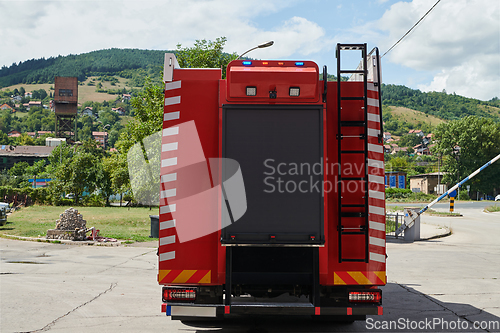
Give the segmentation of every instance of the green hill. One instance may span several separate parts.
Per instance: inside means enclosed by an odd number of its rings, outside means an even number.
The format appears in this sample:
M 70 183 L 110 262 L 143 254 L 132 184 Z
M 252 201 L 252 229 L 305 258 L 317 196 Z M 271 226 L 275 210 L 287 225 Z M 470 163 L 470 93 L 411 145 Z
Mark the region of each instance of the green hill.
M 34 59 L 12 64 L 10 67 L 4 66 L 0 69 L 0 88 L 20 84 L 34 84 L 53 83 L 54 76 L 71 76 L 78 77 L 78 81 L 85 81 L 89 76 L 110 75 L 117 75 L 124 78 L 133 79 L 135 74 L 136 76 L 138 68 L 140 73 L 154 77 L 159 78 L 164 59 L 164 53 L 168 51 L 129 49 L 106 49 L 77 55 L 60 56 L 48 58 Z
M 431 115 L 444 120 L 453 120 L 462 118 L 468 115 L 474 115 L 482 117 L 491 118 L 500 121 L 500 104 L 498 98 L 494 98 L 489 101 L 482 101 L 453 94 L 448 94 L 445 92 L 424 92 L 399 85 L 383 84 L 382 91 L 383 105 L 404 107 L 422 112 L 428 115 Z

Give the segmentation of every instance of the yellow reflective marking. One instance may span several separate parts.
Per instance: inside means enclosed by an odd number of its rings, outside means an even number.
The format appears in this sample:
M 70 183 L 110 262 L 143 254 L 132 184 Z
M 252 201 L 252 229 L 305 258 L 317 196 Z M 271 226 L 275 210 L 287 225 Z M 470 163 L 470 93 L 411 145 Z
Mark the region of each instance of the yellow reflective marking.
M 191 276 L 195 274 L 197 270 L 184 270 L 171 282 L 174 283 L 184 283 L 188 281 Z
M 335 285 L 339 284 L 343 285 L 347 284 L 335 273 L 334 274 L 334 283 Z
M 198 282 L 201 283 L 211 283 L 211 271 L 210 271 Z
M 373 284 L 362 272 L 347 272 L 358 284 L 362 285 L 366 285 Z
M 377 276 L 377 277 L 385 283 L 386 283 L 386 272 L 384 271 L 376 271 L 374 272 Z
M 171 270 L 160 270 L 158 276 L 158 282 L 161 282 Z

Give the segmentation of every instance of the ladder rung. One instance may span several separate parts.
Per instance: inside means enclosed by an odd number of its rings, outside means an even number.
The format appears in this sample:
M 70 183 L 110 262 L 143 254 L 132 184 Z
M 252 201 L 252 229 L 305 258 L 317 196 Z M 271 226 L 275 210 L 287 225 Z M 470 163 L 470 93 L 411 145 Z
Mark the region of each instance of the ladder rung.
M 366 215 L 366 213 L 364 212 L 341 212 L 341 217 L 365 217 Z
M 366 71 L 364 70 L 340 70 L 340 73 L 343 74 L 366 74 Z
M 341 126 L 344 127 L 364 127 L 366 123 L 365 121 L 341 121 Z
M 341 133 L 340 138 L 356 138 L 365 139 L 365 135 L 364 134 L 354 135 L 342 135 Z
M 341 151 L 341 154 L 347 153 L 356 154 L 354 153 L 361 154 L 366 154 L 366 151 L 362 150 L 344 150 L 346 151 Z
M 342 97 L 339 99 L 344 100 L 363 100 L 366 98 L 363 96 L 358 96 L 356 97 Z
M 360 50 L 364 49 L 364 44 L 339 44 L 340 49 L 343 50 Z

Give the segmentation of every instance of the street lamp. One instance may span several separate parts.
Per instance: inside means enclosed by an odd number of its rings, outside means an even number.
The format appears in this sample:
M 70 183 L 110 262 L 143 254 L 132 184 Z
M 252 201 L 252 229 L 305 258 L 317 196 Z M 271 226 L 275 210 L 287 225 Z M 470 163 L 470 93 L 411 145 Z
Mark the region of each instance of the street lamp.
M 274 43 L 274 41 L 269 41 L 258 45 L 257 46 L 250 49 L 245 52 L 239 56 L 236 60 L 238 60 L 243 56 L 251 51 L 252 51 L 258 48 L 264 48 L 272 46 Z

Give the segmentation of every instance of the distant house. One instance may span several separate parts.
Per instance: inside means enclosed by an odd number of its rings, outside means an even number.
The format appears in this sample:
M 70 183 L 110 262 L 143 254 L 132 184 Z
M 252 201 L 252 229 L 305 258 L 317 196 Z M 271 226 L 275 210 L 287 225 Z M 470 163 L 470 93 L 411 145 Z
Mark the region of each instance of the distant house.
M 16 95 L 17 96 L 13 96 L 12 99 L 14 101 L 20 102 L 22 100 L 22 96 Z
M 419 144 L 413 147 L 413 150 L 414 148 L 416 154 L 419 155 L 431 155 L 429 148 L 425 145 L 423 144 Z
M 112 111 L 117 113 L 122 116 L 125 115 L 125 109 L 122 107 L 118 107 L 116 108 L 112 108 Z
M 7 110 L 11 112 L 14 112 L 14 109 L 9 105 L 5 103 L 1 105 L 0 106 L 0 110 Z
M 424 136 L 424 134 L 422 130 L 410 130 L 408 134 L 414 134 L 419 136 L 422 137 Z
M 2 145 L 0 148 L 0 168 L 5 169 L 11 168 L 14 164 L 18 162 L 25 161 L 32 165 L 33 163 L 42 159 L 47 159 L 50 155 L 54 147 L 38 146 L 18 146 Z
M 389 138 L 389 139 L 385 141 L 388 143 L 394 142 L 397 141 L 391 138 Z
M 91 107 L 86 107 L 82 112 L 82 116 L 86 115 L 87 116 L 96 117 L 93 114 L 93 108 Z
M 18 131 L 13 130 L 8 133 L 8 137 L 20 137 L 21 135 L 22 134 Z
M 36 138 L 36 133 L 34 132 L 26 132 L 27 135 L 32 138 Z
M 131 97 L 131 95 L 129 94 L 123 94 L 122 97 L 122 102 L 129 101 L 130 101 Z
M 427 194 L 433 194 L 439 191 L 441 194 L 442 190 L 438 189 L 438 183 L 442 183 L 443 173 L 434 172 L 436 173 L 423 174 L 412 176 L 410 176 L 410 189 L 414 192 L 421 192 Z
M 384 153 L 386 153 L 390 154 L 392 149 L 391 150 L 391 146 L 389 145 L 384 145 Z
M 32 98 L 32 92 L 25 92 L 24 97 L 27 97 Z
M 385 132 L 384 131 L 383 136 L 384 141 L 386 141 L 390 139 L 391 139 L 391 133 L 387 132 Z
M 107 132 L 92 132 L 92 136 L 99 144 L 99 145 L 105 149 L 106 149 L 108 134 Z
M 404 153 L 408 153 L 408 148 L 406 147 L 394 147 L 391 154 L 396 154 L 401 151 L 406 152 Z
M 52 134 L 55 132 L 51 131 L 38 131 L 37 134 L 38 137 L 40 137 L 46 134 Z

